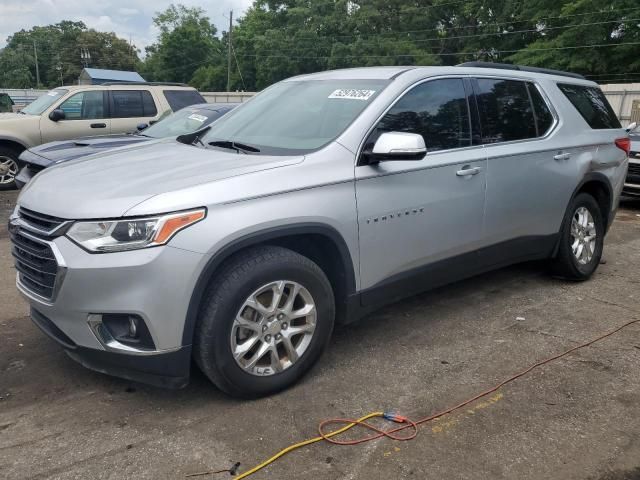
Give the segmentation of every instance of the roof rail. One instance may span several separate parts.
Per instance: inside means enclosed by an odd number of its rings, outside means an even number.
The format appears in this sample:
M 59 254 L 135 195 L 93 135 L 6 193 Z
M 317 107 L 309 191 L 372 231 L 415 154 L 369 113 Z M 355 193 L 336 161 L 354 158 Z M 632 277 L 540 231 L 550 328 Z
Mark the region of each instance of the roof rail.
M 524 66 L 511 64 L 476 61 L 475 61 L 467 62 L 455 65 L 459 67 L 465 67 L 488 68 L 497 69 L 514 70 L 554 75 L 563 76 L 586 80 L 584 76 L 576 73 L 544 68 Z
M 98 85 L 112 86 L 117 85 L 134 85 L 161 86 L 176 86 L 187 87 L 190 86 L 184 83 L 168 82 L 146 82 L 124 81 L 108 81 Z

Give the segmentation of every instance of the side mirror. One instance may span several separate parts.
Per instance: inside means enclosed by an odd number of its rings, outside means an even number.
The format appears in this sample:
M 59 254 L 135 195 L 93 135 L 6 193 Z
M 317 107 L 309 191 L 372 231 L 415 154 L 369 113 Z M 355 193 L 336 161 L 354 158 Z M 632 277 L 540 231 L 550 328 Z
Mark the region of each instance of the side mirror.
M 632 132 L 638 128 L 638 126 L 637 122 L 633 122 L 627 126 L 625 130 L 629 133 L 631 133 Z
M 66 116 L 65 112 L 61 109 L 54 109 L 49 115 L 49 119 L 55 122 L 57 122 L 66 118 Z
M 427 152 L 424 140 L 422 135 L 404 132 L 385 132 L 377 139 L 371 152 L 368 156 L 370 163 L 375 163 L 383 161 L 403 161 L 420 160 L 424 158 Z
M 145 123 L 142 123 L 138 124 L 137 127 L 136 127 L 138 131 L 141 131 L 147 128 L 148 128 L 149 125 Z

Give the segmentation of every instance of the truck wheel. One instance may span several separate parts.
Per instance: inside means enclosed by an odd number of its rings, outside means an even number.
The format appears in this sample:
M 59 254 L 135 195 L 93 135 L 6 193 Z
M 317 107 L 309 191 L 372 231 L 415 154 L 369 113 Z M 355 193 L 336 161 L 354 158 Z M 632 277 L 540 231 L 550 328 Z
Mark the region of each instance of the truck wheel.
M 566 279 L 579 281 L 586 280 L 592 275 L 598 266 L 602 255 L 605 230 L 603 218 L 599 205 L 591 195 L 584 193 L 580 193 L 570 203 L 561 227 L 558 252 L 552 266 L 555 274 Z
M 223 391 L 233 396 L 249 398 L 269 395 L 290 386 L 312 367 L 328 344 L 333 329 L 335 309 L 332 287 L 323 271 L 311 260 L 291 250 L 274 246 L 260 246 L 237 254 L 226 263 L 205 294 L 196 329 L 194 343 L 194 360 L 211 381 Z
M 19 152 L 11 148 L 3 146 L 0 146 L 0 191 L 7 190 L 11 190 L 16 188 L 15 180 L 20 168 L 20 163 L 18 160 Z

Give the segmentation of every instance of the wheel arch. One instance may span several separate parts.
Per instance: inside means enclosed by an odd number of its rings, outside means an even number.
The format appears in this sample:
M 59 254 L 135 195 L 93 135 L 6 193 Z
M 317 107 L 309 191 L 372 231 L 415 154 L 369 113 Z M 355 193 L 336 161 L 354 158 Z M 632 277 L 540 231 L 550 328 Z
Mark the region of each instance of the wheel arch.
M 25 144 L 19 140 L 13 137 L 9 137 L 0 135 L 0 146 L 8 147 L 14 149 L 18 153 L 22 152 L 22 151 L 27 149 Z
M 200 274 L 191 295 L 186 315 L 182 339 L 183 346 L 192 344 L 198 315 L 206 289 L 224 263 L 240 251 L 260 245 L 276 245 L 285 247 L 306 256 L 318 264 L 330 280 L 336 300 L 336 322 L 344 321 L 348 313 L 348 300 L 356 291 L 355 270 L 350 251 L 345 240 L 337 230 L 329 225 L 318 223 L 305 223 L 272 228 L 252 233 L 230 242 L 212 256 Z

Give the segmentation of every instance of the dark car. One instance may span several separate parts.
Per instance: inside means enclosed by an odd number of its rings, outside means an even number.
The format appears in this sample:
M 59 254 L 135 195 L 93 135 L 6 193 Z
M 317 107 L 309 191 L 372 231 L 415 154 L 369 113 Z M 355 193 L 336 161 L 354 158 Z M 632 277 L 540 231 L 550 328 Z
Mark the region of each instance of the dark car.
M 20 155 L 19 160 L 24 166 L 15 179 L 17 188 L 21 188 L 38 172 L 52 165 L 86 156 L 111 149 L 132 145 L 157 139 L 175 137 L 194 132 L 210 124 L 237 106 L 238 104 L 226 103 L 228 104 L 199 104 L 186 107 L 166 117 L 147 128 L 142 124 L 140 131 L 130 134 L 108 135 L 88 137 L 83 137 L 75 140 L 51 142 L 26 150 Z
M 12 112 L 14 103 L 10 96 L 6 93 L 0 93 L 0 112 Z

